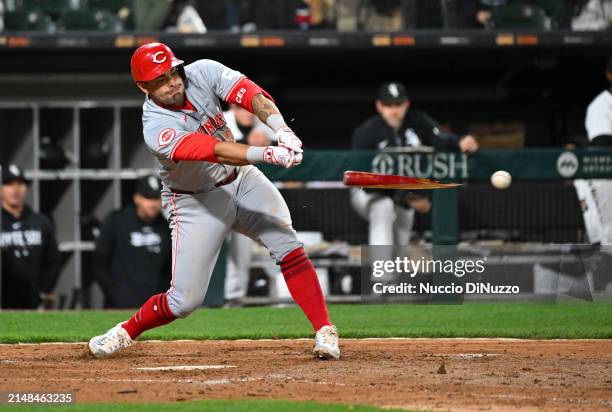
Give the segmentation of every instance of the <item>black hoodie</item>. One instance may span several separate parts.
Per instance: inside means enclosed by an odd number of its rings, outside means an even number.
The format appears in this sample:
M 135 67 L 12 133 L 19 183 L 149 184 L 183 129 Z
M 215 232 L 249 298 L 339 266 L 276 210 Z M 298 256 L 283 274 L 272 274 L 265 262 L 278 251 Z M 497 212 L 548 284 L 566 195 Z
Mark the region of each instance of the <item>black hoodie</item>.
M 96 278 L 105 294 L 105 308 L 135 308 L 140 306 L 153 295 L 167 290 L 171 280 L 171 242 L 168 224 L 161 214 L 152 222 L 146 223 L 139 218 L 134 206 L 129 206 L 119 211 L 111 212 L 102 225 L 94 256 L 94 262 Z
M 42 214 L 36 213 L 26 206 L 18 219 L 2 208 L 2 230 L 0 234 L 2 289 L 2 308 L 21 309 L 32 309 L 37 308 L 41 300 L 40 293 L 50 293 L 54 288 L 60 273 L 61 265 L 61 257 L 54 234 L 53 226 L 48 218 Z

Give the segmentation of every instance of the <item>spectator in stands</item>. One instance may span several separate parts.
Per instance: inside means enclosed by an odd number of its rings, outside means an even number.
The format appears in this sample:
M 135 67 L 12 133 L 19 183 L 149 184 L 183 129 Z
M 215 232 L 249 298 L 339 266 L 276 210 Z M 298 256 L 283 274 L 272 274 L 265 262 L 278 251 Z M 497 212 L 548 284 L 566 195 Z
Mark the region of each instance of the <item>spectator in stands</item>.
M 191 3 L 200 16 L 203 22 L 208 30 L 229 30 L 235 32 L 240 31 L 240 9 L 239 0 L 217 0 L 213 1 L 207 0 L 192 0 Z
M 147 176 L 138 180 L 133 198 L 133 204 L 121 210 L 110 213 L 103 224 L 97 241 L 94 262 L 96 279 L 105 293 L 105 308 L 126 308 L 139 307 L 152 295 L 166 290 L 171 279 L 171 245 L 168 225 L 161 213 L 161 184 L 157 176 Z
M 337 19 L 336 23 L 338 31 L 352 31 L 361 30 L 394 32 L 403 30 L 405 28 L 414 28 L 414 19 L 412 18 L 415 14 L 417 0 L 336 0 Z M 409 24 L 404 25 L 404 19 L 408 19 Z
M 35 212 L 25 203 L 28 191 L 28 182 L 19 168 L 12 164 L 2 168 L 2 185 L 1 192 L 2 208 L 0 241 L 1 255 L 0 260 L 1 264 L 2 290 L 1 302 L 4 309 L 34 309 L 40 307 L 50 308 L 56 299 L 52 292 L 59 277 L 61 266 L 61 256 L 59 252 L 52 225 L 48 218 L 41 214 Z
M 227 257 L 225 284 L 225 296 L 228 306 L 238 306 L 242 304 L 242 300 L 246 295 L 248 286 L 253 244 L 253 240 L 239 233 L 233 232 L 228 235 L 230 247 Z M 222 113 L 236 142 L 244 143 L 255 146 L 266 146 L 276 139 L 271 129 L 260 121 L 254 114 L 237 105 L 230 104 L 230 109 Z
M 270 142 L 275 140 L 275 136 L 271 129 L 260 121 L 256 116 L 238 105 L 230 104 L 229 110 L 222 113 L 236 142 L 259 146 L 265 146 L 270 144 Z
M 508 0 L 449 0 L 446 5 L 447 19 L 446 26 L 450 28 L 486 28 L 490 27 L 491 12 L 494 7 L 500 6 L 508 3 Z
M 134 29 L 137 31 L 160 31 L 165 29 L 166 21 L 173 5 L 173 0 L 133 0 L 133 11 Z
M 375 105 L 379 114 L 368 119 L 355 129 L 352 139 L 352 150 L 380 150 L 388 147 L 417 146 L 431 146 L 437 149 L 458 150 L 470 153 L 478 150 L 478 144 L 472 136 L 460 136 L 443 130 L 437 122 L 424 112 L 413 110 L 404 85 L 398 82 L 391 82 L 381 85 Z M 408 243 L 414 219 L 414 212 L 427 213 L 431 206 L 428 198 L 401 191 L 351 189 L 351 204 L 358 214 L 369 222 L 369 245 L 404 245 Z
M 213 2 L 206 0 L 190 0 L 206 25 L 210 29 L 250 32 L 258 30 L 284 30 L 296 28 L 296 9 L 301 1 L 297 0 L 260 0 L 256 2 L 247 0 L 220 0 Z
M 573 18 L 571 22 L 571 26 L 573 30 L 604 30 L 609 28 L 612 22 L 612 0 L 579 0 L 574 2 Z
M 310 0 L 308 1 L 310 16 L 310 25 L 312 29 L 331 29 L 335 27 L 336 15 L 336 0 Z
M 522 28 L 528 27 L 539 28 L 569 28 L 570 24 L 571 10 L 575 8 L 574 4 L 584 0 L 446 0 L 447 26 L 453 28 L 475 28 L 479 27 L 494 28 L 498 25 L 504 28 L 512 28 L 513 23 Z

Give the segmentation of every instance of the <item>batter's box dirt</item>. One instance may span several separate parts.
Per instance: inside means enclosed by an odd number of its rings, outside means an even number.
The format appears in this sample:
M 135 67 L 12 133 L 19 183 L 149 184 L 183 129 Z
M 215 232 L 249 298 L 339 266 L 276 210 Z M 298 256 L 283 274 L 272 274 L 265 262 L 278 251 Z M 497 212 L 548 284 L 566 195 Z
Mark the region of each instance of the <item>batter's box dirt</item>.
M 142 342 L 115 358 L 98 360 L 84 354 L 85 344 L 29 345 L 0 345 L 0 391 L 75 391 L 77 402 L 137 401 L 165 401 L 183 399 L 220 399 L 261 398 L 307 400 L 433 410 L 612 410 L 612 340 L 570 340 L 418 339 L 342 340 L 343 359 L 336 361 L 317 361 L 310 356 L 312 342 L 307 340 Z M 442 364 L 446 373 L 438 373 Z

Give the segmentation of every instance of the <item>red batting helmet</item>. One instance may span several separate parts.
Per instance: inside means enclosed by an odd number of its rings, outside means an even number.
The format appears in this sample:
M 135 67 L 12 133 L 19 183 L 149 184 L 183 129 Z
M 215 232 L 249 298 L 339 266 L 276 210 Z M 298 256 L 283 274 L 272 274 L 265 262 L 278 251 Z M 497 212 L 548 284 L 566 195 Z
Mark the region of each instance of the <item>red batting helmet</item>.
M 141 81 L 146 82 L 155 79 L 169 70 L 174 67 L 184 63 L 182 60 L 177 59 L 171 49 L 164 44 L 155 42 L 156 43 L 148 43 L 141 46 L 133 53 L 131 60 L 131 74 L 134 81 Z

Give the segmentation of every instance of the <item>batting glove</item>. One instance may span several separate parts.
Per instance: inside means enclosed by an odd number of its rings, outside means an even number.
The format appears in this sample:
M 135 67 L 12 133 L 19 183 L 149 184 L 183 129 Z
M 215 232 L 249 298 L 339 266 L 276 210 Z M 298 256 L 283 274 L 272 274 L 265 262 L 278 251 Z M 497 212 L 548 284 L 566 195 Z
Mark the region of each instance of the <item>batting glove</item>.
M 300 153 L 295 153 L 295 158 L 294 165 L 292 166 L 297 166 L 302 163 L 303 157 L 303 153 L 299 152 Z
M 264 148 L 263 159 L 264 162 L 279 166 L 282 166 L 286 168 L 290 168 L 296 165 L 296 155 L 294 151 L 282 146 L 268 146 Z M 300 157 L 300 163 L 301 161 L 301 155 Z
M 277 130 L 275 133 L 278 143 L 278 145 L 294 151 L 296 153 L 302 153 L 302 142 L 288 126 L 284 126 Z

